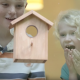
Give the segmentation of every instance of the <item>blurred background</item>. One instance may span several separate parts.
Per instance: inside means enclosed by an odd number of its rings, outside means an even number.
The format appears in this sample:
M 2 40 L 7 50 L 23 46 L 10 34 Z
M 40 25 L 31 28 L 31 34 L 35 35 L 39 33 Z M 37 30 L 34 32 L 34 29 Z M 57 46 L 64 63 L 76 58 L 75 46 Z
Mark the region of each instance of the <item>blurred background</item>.
M 62 48 L 61 47 L 59 42 L 53 34 L 54 30 L 54 25 L 50 28 L 49 32 L 48 43 L 48 60 L 45 64 L 45 69 L 47 80 L 60 80 L 61 70 L 61 68 L 65 62 L 65 60 Z M 29 8 L 29 10 L 27 9 L 26 13 L 27 12 L 30 10 L 33 10 L 37 12 L 54 23 L 55 20 L 60 12 L 65 10 L 74 9 L 80 9 L 80 0 L 40 0 L 42 1 L 39 0 L 40 3 L 38 7 L 34 7 L 37 8 L 41 6 L 41 8 L 37 9 L 33 9 Z M 29 2 L 28 3 L 28 7 L 31 6 L 29 4 L 33 2 Z M 38 3 L 38 0 L 32 0 L 34 2 L 37 1 Z M 31 1 L 31 0 L 27 0 L 27 1 Z M 33 5 L 32 3 L 31 5 Z

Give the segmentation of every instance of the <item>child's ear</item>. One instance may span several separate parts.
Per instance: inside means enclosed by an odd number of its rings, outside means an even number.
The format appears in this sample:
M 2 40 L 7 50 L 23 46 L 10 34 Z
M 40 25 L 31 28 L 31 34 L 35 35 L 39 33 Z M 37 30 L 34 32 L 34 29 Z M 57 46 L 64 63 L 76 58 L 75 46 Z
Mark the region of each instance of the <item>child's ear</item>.
M 27 7 L 27 3 L 26 2 L 25 9 Z

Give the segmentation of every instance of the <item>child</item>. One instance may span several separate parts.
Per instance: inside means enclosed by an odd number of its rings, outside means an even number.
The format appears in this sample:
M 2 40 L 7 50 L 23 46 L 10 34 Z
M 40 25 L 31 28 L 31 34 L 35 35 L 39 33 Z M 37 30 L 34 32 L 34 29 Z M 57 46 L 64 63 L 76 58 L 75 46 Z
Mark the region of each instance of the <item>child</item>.
M 13 52 L 12 54 L 13 50 L 13 37 L 10 33 L 9 26 L 10 26 L 10 22 L 15 19 L 22 15 L 24 12 L 25 8 L 27 4 L 26 5 L 26 0 L 0 0 L 0 79 L 11 80 L 45 80 L 45 76 L 44 65 L 43 63 L 32 63 L 34 64 L 30 63 L 32 64 L 26 63 L 27 64 L 21 63 L 13 63 Z
M 64 51 L 64 54 L 66 62 L 63 66 L 61 70 L 61 74 L 60 78 L 63 80 L 80 80 L 80 11 L 78 10 L 68 10 L 70 11 L 65 11 L 62 15 L 62 12 L 59 16 L 59 20 L 58 18 L 57 23 L 55 29 L 56 29 L 55 32 L 57 36 L 60 41 L 60 43 Z

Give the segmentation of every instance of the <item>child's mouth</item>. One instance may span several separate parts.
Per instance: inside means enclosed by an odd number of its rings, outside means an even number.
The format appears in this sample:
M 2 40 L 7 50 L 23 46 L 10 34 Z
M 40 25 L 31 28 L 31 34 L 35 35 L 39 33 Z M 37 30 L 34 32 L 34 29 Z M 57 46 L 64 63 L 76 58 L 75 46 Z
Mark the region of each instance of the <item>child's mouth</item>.
M 6 18 L 7 20 L 12 21 L 15 19 L 14 17 L 14 19 Z
M 75 49 L 75 46 L 73 45 L 69 45 L 71 46 L 66 46 L 66 48 L 71 49 L 69 50 L 74 49 Z

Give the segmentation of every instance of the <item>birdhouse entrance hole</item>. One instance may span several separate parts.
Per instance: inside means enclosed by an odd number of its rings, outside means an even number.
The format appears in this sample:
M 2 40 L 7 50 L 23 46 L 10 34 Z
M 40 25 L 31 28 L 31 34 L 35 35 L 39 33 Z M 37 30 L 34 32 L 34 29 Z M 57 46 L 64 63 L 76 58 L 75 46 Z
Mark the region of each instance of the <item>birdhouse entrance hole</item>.
M 28 34 L 30 34 L 26 36 L 30 37 L 35 37 L 36 36 L 38 32 L 37 28 L 33 25 L 31 25 L 27 27 L 26 32 Z M 32 36 L 29 36 L 30 35 Z

